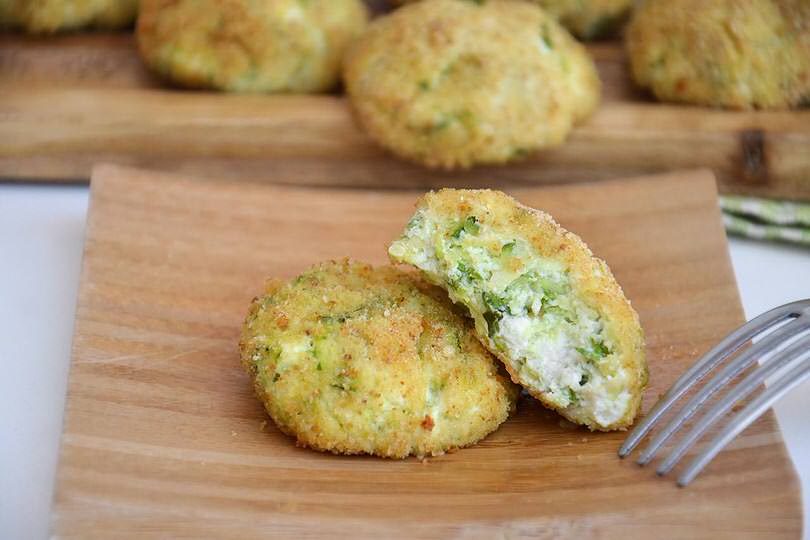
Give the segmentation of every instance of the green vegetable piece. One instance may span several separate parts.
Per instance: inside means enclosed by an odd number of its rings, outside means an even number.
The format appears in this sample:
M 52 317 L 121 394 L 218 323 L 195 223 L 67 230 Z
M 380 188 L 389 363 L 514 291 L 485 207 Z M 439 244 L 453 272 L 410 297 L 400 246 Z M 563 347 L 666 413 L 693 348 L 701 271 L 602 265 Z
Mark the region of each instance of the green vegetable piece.
M 495 335 L 499 332 L 499 324 L 501 319 L 503 315 L 499 312 L 486 311 L 483 315 L 487 325 L 488 334 L 491 339 L 494 339 Z
M 506 299 L 495 294 L 484 291 L 482 294 L 482 298 L 485 305 L 493 311 L 500 312 L 504 312 L 508 311 L 508 303 Z
M 406 227 L 407 231 L 410 232 L 414 230 L 420 226 L 424 220 L 424 215 L 421 213 L 416 213 L 409 221 Z
M 476 217 L 474 216 L 469 216 L 461 222 L 454 230 L 451 234 L 451 238 L 459 239 L 463 233 L 474 235 L 478 234 L 480 230 L 480 226 Z
M 501 247 L 501 255 L 511 255 L 513 251 L 516 244 L 516 241 L 512 241 L 505 244 Z
M 543 24 L 541 31 L 541 38 L 545 45 L 548 49 L 553 50 L 554 48 L 554 44 L 550 31 L 548 24 Z
M 586 349 L 581 347 L 577 347 L 576 350 L 584 357 L 588 360 L 595 362 L 613 353 L 605 346 L 603 342 L 599 341 L 592 337 L 590 340 L 590 349 Z
M 469 267 L 464 261 L 458 263 L 457 268 L 458 273 L 461 274 L 463 280 L 470 282 L 478 281 L 482 280 L 481 275 L 473 268 Z

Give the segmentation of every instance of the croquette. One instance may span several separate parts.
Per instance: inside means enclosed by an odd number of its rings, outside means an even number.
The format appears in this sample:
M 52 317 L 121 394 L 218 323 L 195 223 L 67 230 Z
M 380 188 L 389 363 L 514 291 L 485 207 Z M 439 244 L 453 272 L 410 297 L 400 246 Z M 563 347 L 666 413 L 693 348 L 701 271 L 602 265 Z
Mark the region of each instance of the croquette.
M 346 259 L 317 264 L 286 284 L 271 282 L 265 295 L 253 302 L 245 323 L 240 344 L 242 364 L 253 379 L 257 395 L 281 431 L 297 438 L 299 444 L 318 450 L 344 454 L 367 453 L 389 458 L 436 455 L 477 442 L 504 422 L 513 408 L 518 392 L 498 362 L 475 338 L 470 323 L 450 302 L 444 292 L 412 274 L 389 266 L 375 267 Z
M 0 0 L 0 27 L 21 28 L 30 33 L 50 33 L 88 28 L 111 29 L 123 28 L 132 25 L 135 19 L 138 7 L 138 0 Z
M 237 92 L 260 93 L 312 93 L 328 91 L 338 83 L 341 59 L 348 44 L 365 29 L 368 19 L 367 9 L 361 0 L 226 0 L 143 0 L 137 26 L 138 45 L 143 59 L 158 74 L 183 86 Z
M 456 168 L 481 163 L 503 163 L 564 142 L 574 123 L 585 119 L 599 104 L 600 82 L 593 62 L 579 43 L 549 15 L 535 5 L 517 0 L 479 3 L 462 0 L 432 0 L 408 5 L 372 22 L 367 32 L 350 47 L 344 62 L 344 81 L 356 118 L 374 140 L 398 156 L 432 167 Z
M 555 409 L 570 421 L 603 431 L 628 428 L 638 413 L 647 379 L 643 333 L 638 317 L 605 262 L 595 257 L 579 237 L 563 229 L 550 215 L 524 206 L 499 191 L 446 189 L 423 196 L 401 238 L 390 244 L 389 255 L 394 262 L 407 263 L 419 269 L 428 280 L 446 289 L 451 299 L 467 308 L 474 320 L 476 333 L 484 345 L 503 361 L 513 380 L 548 407 Z
M 633 0 L 525 0 L 536 4 L 544 9 L 560 21 L 560 23 L 576 36 L 586 40 L 602 38 L 613 34 L 622 24 L 631 10 Z M 403 5 L 417 0 L 393 0 L 394 5 Z
M 649 88 L 659 100 L 738 109 L 768 108 L 788 108 L 797 106 L 810 99 L 810 2 L 802 0 L 647 0 L 637 6 L 626 31 L 626 46 L 631 64 L 632 74 L 638 85 Z

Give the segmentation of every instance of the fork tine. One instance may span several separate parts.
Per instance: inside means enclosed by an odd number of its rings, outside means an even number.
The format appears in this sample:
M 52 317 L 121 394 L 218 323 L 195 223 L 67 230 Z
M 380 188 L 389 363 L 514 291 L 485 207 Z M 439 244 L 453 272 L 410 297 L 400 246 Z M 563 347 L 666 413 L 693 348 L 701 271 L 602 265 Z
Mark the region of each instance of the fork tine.
M 701 380 L 722 361 L 751 339 L 767 329 L 789 317 L 795 316 L 803 309 L 810 307 L 810 300 L 804 300 L 784 305 L 773 309 L 753 319 L 727 336 L 717 345 L 691 366 L 670 388 L 665 394 L 631 432 L 618 451 L 620 457 L 625 457 L 633 450 L 652 428 L 661 416 L 665 414 L 678 399 L 695 384 Z
M 787 373 L 746 406 L 687 467 L 677 481 L 679 486 L 684 487 L 690 483 L 717 454 L 733 439 L 772 406 L 777 400 L 810 377 L 810 362 L 806 361 Z
M 759 359 L 767 358 L 774 354 L 779 344 L 810 328 L 810 316 L 804 316 L 779 328 L 741 354 L 726 366 L 697 392 L 656 435 L 646 448 L 639 454 L 638 463 L 643 465 L 649 463 L 655 456 L 660 447 L 668 441 L 701 406 L 709 398 L 740 373 Z
M 810 356 L 810 335 L 804 337 L 779 354 L 776 358 L 752 372 L 737 386 L 733 389 L 711 408 L 679 443 L 661 464 L 656 471 L 658 475 L 664 475 L 671 471 L 689 449 L 702 437 L 705 432 L 721 418 L 737 403 L 760 387 L 767 377 L 787 366 L 791 369 Z

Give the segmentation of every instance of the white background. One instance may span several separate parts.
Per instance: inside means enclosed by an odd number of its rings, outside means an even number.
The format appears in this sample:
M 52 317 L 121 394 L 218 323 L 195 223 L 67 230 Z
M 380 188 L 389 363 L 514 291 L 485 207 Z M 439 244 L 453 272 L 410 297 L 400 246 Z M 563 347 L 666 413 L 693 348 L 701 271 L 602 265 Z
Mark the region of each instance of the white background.
M 83 186 L 0 185 L 0 367 L 0 539 L 7 540 L 47 538 L 49 510 L 61 428 L 77 288 L 81 260 L 84 220 L 87 207 L 88 189 Z M 750 318 L 776 305 L 810 296 L 810 250 L 731 239 L 730 250 L 746 314 Z M 777 406 L 777 415 L 789 449 L 803 483 L 805 516 L 810 515 L 810 403 L 810 383 L 794 391 Z M 810 540 L 806 525 L 804 538 Z

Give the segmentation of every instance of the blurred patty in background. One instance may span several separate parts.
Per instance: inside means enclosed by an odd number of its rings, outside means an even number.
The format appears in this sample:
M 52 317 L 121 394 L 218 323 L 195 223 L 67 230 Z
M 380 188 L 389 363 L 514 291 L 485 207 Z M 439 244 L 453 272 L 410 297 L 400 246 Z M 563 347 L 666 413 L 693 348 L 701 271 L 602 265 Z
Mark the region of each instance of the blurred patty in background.
M 109 29 L 123 28 L 132 25 L 137 14 L 138 0 L 0 0 L 0 26 L 22 29 L 31 33 L 50 33 L 80 29 L 89 27 Z

